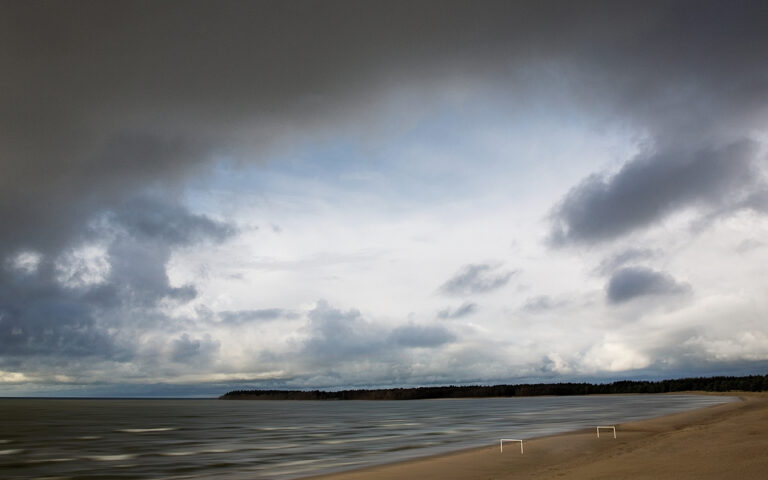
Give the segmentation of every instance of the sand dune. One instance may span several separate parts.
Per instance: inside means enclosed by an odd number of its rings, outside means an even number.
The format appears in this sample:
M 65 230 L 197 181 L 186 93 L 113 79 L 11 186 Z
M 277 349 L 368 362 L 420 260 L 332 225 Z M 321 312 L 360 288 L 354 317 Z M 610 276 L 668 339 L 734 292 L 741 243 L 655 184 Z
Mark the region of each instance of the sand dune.
M 520 455 L 519 445 L 511 444 L 500 453 L 497 439 L 489 439 L 489 446 L 445 455 L 312 478 L 327 480 L 373 480 L 396 479 L 441 480 L 540 479 L 713 479 L 768 479 L 768 394 L 737 394 L 740 400 L 730 403 L 638 422 L 617 425 L 617 439 L 607 432 L 598 439 L 594 430 L 575 432 L 530 440 L 525 442 L 525 455 Z

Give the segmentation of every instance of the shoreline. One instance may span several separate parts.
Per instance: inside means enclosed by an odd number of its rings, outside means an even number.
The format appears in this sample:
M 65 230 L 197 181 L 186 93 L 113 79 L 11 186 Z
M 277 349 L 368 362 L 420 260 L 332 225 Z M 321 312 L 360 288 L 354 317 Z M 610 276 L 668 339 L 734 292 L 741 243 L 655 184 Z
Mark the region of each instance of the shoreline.
M 477 480 L 530 478 L 534 479 L 567 478 L 571 479 L 660 478 L 690 479 L 735 477 L 742 478 L 762 478 L 768 468 L 768 393 L 734 392 L 678 392 L 682 394 L 698 394 L 737 397 L 734 401 L 722 404 L 616 425 L 617 439 L 607 432 L 598 439 L 594 429 L 584 429 L 534 438 L 525 441 L 525 453 L 521 455 L 514 442 L 501 454 L 498 443 L 436 455 L 339 472 L 302 477 L 301 480 L 384 480 L 394 478 L 418 478 L 422 480 Z

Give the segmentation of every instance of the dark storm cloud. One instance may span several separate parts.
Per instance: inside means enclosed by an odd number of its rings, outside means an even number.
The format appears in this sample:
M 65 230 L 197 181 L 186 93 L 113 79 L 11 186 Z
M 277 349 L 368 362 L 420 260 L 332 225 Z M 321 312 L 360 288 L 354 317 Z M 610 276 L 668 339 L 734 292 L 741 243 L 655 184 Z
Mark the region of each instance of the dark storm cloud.
M 499 268 L 488 264 L 468 264 L 463 267 L 452 277 L 443 284 L 439 289 L 443 294 L 450 295 L 461 295 L 485 293 L 505 286 L 516 272 L 510 271 L 499 270 Z
M 615 272 L 610 279 L 606 288 L 607 300 L 613 304 L 621 304 L 637 298 L 646 296 L 675 295 L 686 293 L 690 291 L 690 286 L 686 284 L 677 282 L 673 277 L 666 273 L 656 271 L 643 267 L 626 267 Z
M 739 209 L 739 205 L 766 188 L 759 168 L 766 160 L 759 156 L 759 143 L 750 137 L 761 130 L 768 113 L 768 66 L 758 58 L 768 44 L 768 36 L 759 24 L 768 18 L 768 8 L 762 2 L 708 3 L 669 2 L 665 7 L 654 6 L 648 10 L 650 22 L 638 30 L 630 23 L 630 36 L 617 35 L 612 42 L 595 47 L 606 56 L 593 65 L 593 89 L 582 90 L 597 104 L 606 105 L 620 118 L 640 128 L 645 137 L 636 156 L 626 162 L 620 171 L 612 176 L 602 173 L 589 176 L 565 195 L 552 212 L 551 241 L 556 245 L 576 244 L 587 245 L 608 241 L 650 226 L 680 210 L 694 208 L 705 218 L 713 212 L 727 215 Z
M 437 317 L 441 319 L 455 319 L 465 317 L 470 315 L 476 312 L 479 306 L 476 303 L 466 302 L 454 309 L 448 308 L 443 309 L 438 312 Z
M 323 2 L 205 2 L 61 2 L 3 2 L 0 6 L 0 59 L 4 73 L 0 99 L 0 157 L 4 163 L 0 184 L 0 224 L 15 226 L 3 235 L 0 251 L 25 246 L 42 249 L 65 242 L 92 214 L 147 186 L 179 185 L 188 173 L 199 170 L 217 154 L 244 154 L 259 158 L 267 148 L 332 124 L 356 124 L 382 92 L 400 84 L 402 77 L 443 70 L 442 59 L 470 58 L 481 45 L 472 37 L 490 27 L 497 35 L 505 30 L 483 11 L 460 4 L 447 5 L 337 1 Z M 462 27 L 473 18 L 482 23 L 467 30 Z
M 114 355 L 117 347 L 108 332 L 97 325 L 89 306 L 72 299 L 57 295 L 53 292 L 46 294 L 40 292 L 36 295 L 28 295 L 26 299 L 30 304 L 20 304 L 3 297 L 0 307 L 0 348 L 3 363 L 16 356 L 37 355 L 59 357 L 72 357 L 91 356 L 102 357 Z
M 190 212 L 181 206 L 145 199 L 127 202 L 104 217 L 105 224 L 96 233 L 103 235 L 88 240 L 104 243 L 107 269 L 90 283 L 67 283 L 78 276 L 61 279 L 58 263 L 70 261 L 64 251 L 56 257 L 43 256 L 36 269 L 20 270 L 7 262 L 0 272 L 0 364 L 34 362 L 33 356 L 49 356 L 52 363 L 64 367 L 70 359 L 82 357 L 123 362 L 135 359 L 136 347 L 133 332 L 145 322 L 156 325 L 169 320 L 155 310 L 162 299 L 184 304 L 198 296 L 193 285 L 172 286 L 164 267 L 170 259 L 173 246 L 202 241 L 222 242 L 233 230 L 230 226 Z M 173 359 L 191 355 L 196 341 L 199 345 L 200 355 L 212 352 L 213 341 L 182 337 L 174 344 Z M 86 267 L 76 264 L 76 271 Z
M 764 2 L 592 2 L 587 5 L 558 2 L 457 1 L 379 2 L 290 0 L 278 2 L 198 1 L 179 2 L 121 1 L 3 2 L 0 6 L 0 62 L 4 73 L 0 95 L 0 155 L 4 172 L 0 179 L 0 225 L 12 225 L 0 239 L 0 253 L 26 247 L 46 250 L 65 243 L 95 213 L 148 186 L 181 186 L 189 173 L 199 172 L 219 154 L 261 158 L 268 148 L 332 129 L 373 128 L 372 105 L 401 88 L 439 96 L 440 86 L 454 82 L 479 88 L 526 89 L 563 77 L 574 95 L 596 112 L 608 113 L 651 132 L 654 141 L 665 145 L 724 136 L 723 124 L 736 129 L 748 123 L 765 103 L 768 82 L 762 54 L 767 46 L 764 26 L 768 17 Z M 565 239 L 587 240 L 582 218 L 571 208 L 562 209 Z M 621 218 L 617 228 L 602 227 L 595 239 L 626 230 L 633 222 Z M 585 187 L 592 206 L 602 198 L 598 182 Z M 556 71 L 552 77 L 536 74 L 538 63 Z M 646 210 L 639 221 L 653 220 Z
M 155 198 L 139 197 L 126 202 L 113 212 L 113 220 L 133 236 L 163 243 L 170 246 L 190 244 L 203 240 L 222 241 L 234 234 L 235 230 L 231 225 L 213 220 L 208 217 L 191 213 L 183 206 L 166 203 Z
M 235 230 L 231 225 L 213 220 L 203 215 L 194 214 L 181 205 L 162 202 L 157 199 L 145 197 L 126 201 L 106 216 L 110 230 L 116 234 L 109 244 L 108 252 L 111 268 L 110 275 L 107 281 L 118 293 L 119 298 L 128 305 L 141 306 L 151 306 L 164 297 L 184 303 L 193 299 L 198 294 L 192 285 L 171 286 L 166 270 L 166 265 L 170 259 L 173 247 L 187 245 L 203 241 L 220 242 L 234 234 Z
M 53 261 L 42 258 L 36 269 L 29 271 L 18 271 L 7 264 L 0 272 L 0 365 L 19 363 L 19 358 L 42 356 L 55 363 L 61 358 L 121 356 L 125 354 L 113 337 L 98 321 L 99 306 L 88 301 L 83 291 L 67 289 L 56 280 L 56 268 Z
M 722 148 L 675 153 L 667 151 L 647 156 L 641 155 L 624 165 L 618 173 L 607 178 L 600 175 L 590 176 L 570 191 L 553 213 L 552 241 L 556 244 L 573 243 L 596 243 L 621 236 L 652 224 L 683 208 L 690 207 L 714 208 L 742 202 L 744 197 L 760 185 L 759 174 L 754 162 L 755 145 L 748 141 L 741 141 Z

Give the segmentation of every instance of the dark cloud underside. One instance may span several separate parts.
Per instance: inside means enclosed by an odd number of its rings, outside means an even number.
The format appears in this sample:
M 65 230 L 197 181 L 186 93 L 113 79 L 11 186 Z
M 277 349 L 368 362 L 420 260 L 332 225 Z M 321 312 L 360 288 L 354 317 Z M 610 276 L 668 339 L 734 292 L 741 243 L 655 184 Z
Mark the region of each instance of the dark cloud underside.
M 590 176 L 567 194 L 553 214 L 552 240 L 558 245 L 568 243 L 596 243 L 616 238 L 650 225 L 683 208 L 690 207 L 714 208 L 737 203 L 761 185 L 759 174 L 754 162 L 755 146 L 752 142 L 743 141 L 720 148 L 678 153 L 668 152 L 640 156 L 627 163 L 619 172 L 608 178 L 597 175 Z
M 765 2 L 593 2 L 589 3 L 480 1 L 286 1 L 250 2 L 229 1 L 3 2 L 0 6 L 0 60 L 4 74 L 0 91 L 0 156 L 4 167 L 0 182 L 0 224 L 13 225 L 0 240 L 0 251 L 28 246 L 44 250 L 65 244 L 92 214 L 148 187 L 179 186 L 220 154 L 244 154 L 257 159 L 271 146 L 326 131 L 373 128 L 372 106 L 398 90 L 422 91 L 425 103 L 452 82 L 484 88 L 532 88 L 553 79 L 533 73 L 541 63 L 566 78 L 573 94 L 595 111 L 609 112 L 652 133 L 661 144 L 688 142 L 697 135 L 723 136 L 721 125 L 741 125 L 764 107 L 768 78 L 762 53 L 768 46 L 764 32 L 768 11 Z M 567 239 L 590 240 L 576 206 L 560 211 Z M 611 185 L 595 180 L 581 187 L 587 207 L 612 194 Z M 599 227 L 595 239 L 627 230 L 633 221 L 621 219 L 617 227 Z M 648 221 L 661 206 L 646 205 L 638 221 Z
M 192 214 L 184 208 L 146 198 L 127 202 L 105 216 L 106 225 L 100 235 L 89 239 L 103 244 L 105 269 L 92 279 L 82 280 L 84 265 L 78 265 L 73 275 L 62 281 L 59 264 L 70 262 L 70 257 L 43 258 L 35 269 L 20 270 L 7 263 L 0 271 L 0 342 L 2 349 L 1 363 L 25 361 L 34 356 L 50 356 L 52 362 L 65 366 L 70 358 L 86 356 L 101 360 L 128 361 L 137 353 L 133 333 L 144 321 L 159 322 L 164 318 L 155 311 L 161 301 L 185 303 L 194 299 L 198 294 L 193 285 L 172 286 L 165 269 L 174 247 L 202 241 L 221 242 L 235 232 L 232 227 L 201 215 Z M 184 340 L 179 340 L 176 357 L 190 351 Z
M 621 304 L 640 297 L 651 296 L 679 295 L 690 291 L 690 286 L 678 282 L 668 274 L 643 267 L 626 267 L 615 272 L 610 279 L 606 289 L 608 301 L 613 304 Z

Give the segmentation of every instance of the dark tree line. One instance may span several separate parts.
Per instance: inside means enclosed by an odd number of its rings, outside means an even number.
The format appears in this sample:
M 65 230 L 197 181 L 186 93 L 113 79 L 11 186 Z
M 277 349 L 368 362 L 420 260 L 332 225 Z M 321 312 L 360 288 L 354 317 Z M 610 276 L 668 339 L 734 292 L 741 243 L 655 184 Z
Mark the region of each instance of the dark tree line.
M 509 397 L 519 396 L 613 394 L 652 393 L 662 393 L 686 391 L 707 391 L 716 392 L 739 391 L 768 391 L 768 376 L 753 375 L 738 377 L 726 376 L 674 379 L 658 381 L 620 381 L 604 384 L 575 383 L 533 384 L 478 386 L 449 386 L 381 389 L 365 389 L 334 391 L 313 390 L 309 391 L 293 390 L 239 390 L 231 391 L 218 398 L 225 399 L 283 400 L 406 400 L 452 398 Z

